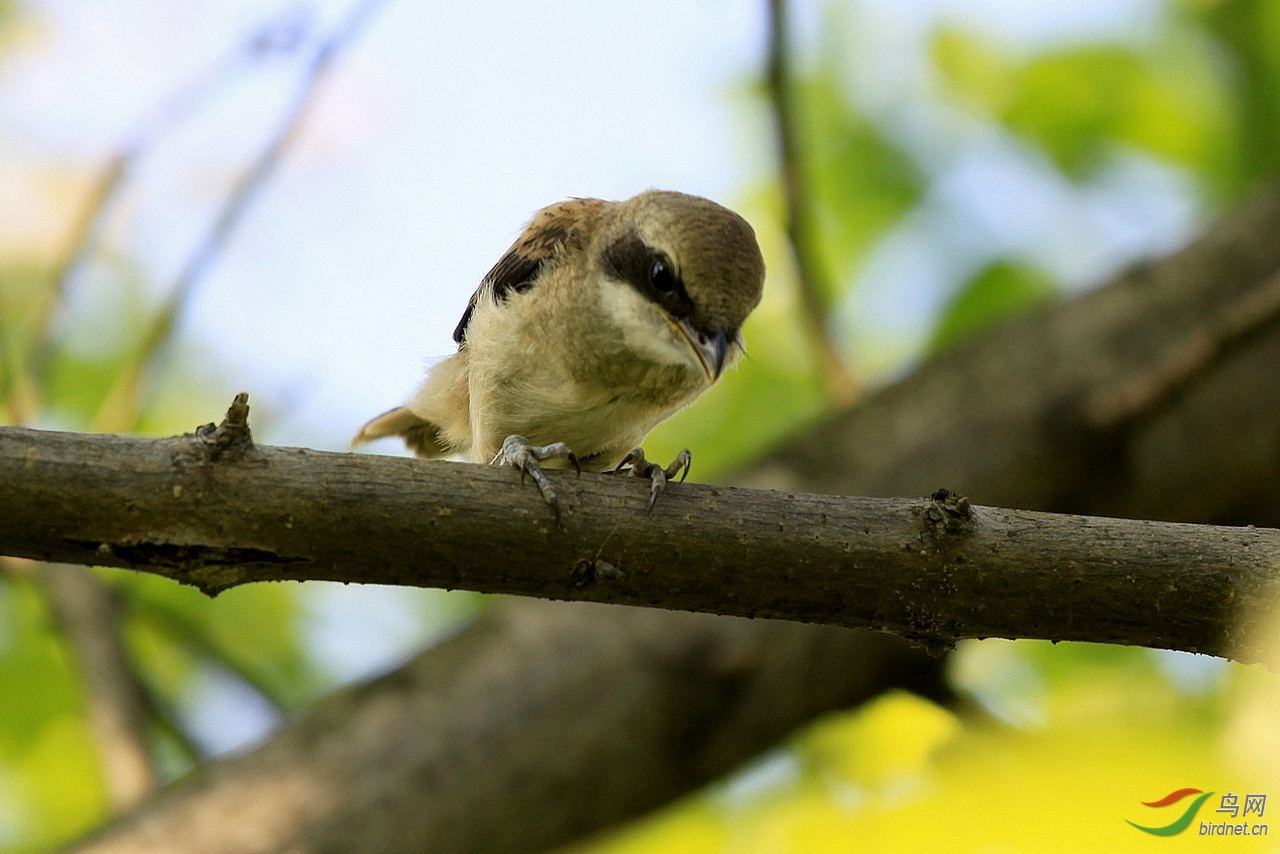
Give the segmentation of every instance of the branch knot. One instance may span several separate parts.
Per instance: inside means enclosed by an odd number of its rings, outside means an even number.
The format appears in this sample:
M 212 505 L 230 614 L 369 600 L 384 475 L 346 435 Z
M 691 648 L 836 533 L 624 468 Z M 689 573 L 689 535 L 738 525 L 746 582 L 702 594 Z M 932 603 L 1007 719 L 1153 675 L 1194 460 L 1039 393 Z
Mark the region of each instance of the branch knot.
M 945 488 L 940 488 L 931 494 L 929 503 L 924 515 L 927 526 L 935 534 L 955 534 L 967 529 L 971 523 L 973 517 L 971 504 L 968 498 Z
M 241 392 L 235 396 L 221 423 L 217 425 L 210 423 L 197 427 L 194 436 L 205 457 L 211 461 L 238 461 L 243 459 L 254 447 L 248 420 L 249 409 L 247 393 Z

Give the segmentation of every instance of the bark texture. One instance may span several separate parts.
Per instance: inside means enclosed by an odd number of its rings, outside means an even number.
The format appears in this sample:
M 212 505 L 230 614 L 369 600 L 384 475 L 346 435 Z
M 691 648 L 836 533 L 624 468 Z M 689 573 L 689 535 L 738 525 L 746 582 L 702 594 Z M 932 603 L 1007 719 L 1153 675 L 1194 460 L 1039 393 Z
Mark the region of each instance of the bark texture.
M 885 636 L 813 626 L 600 606 L 513 602 L 385 678 L 341 693 L 285 727 L 259 749 L 215 764 L 114 821 L 78 850 L 257 851 L 539 851 L 634 817 L 701 784 L 812 716 L 905 683 L 938 687 L 939 661 L 912 653 Z M 789 489 L 881 495 L 923 495 L 944 484 L 982 502 L 1036 509 L 1272 526 L 1280 524 L 1280 495 L 1273 484 L 1280 462 L 1280 385 L 1274 382 L 1280 338 L 1269 298 L 1280 270 L 1280 192 L 1273 190 L 1225 221 L 1185 251 L 1127 274 L 1101 290 L 1002 328 L 927 365 L 853 410 L 815 425 L 737 481 Z M 737 651 L 734 690 L 727 690 L 715 650 Z M 230 818 L 221 808 L 260 779 L 278 784 L 238 803 Z M 658 637 L 661 654 L 648 653 L 636 637 Z M 458 805 L 447 816 L 430 806 L 439 799 Z M 690 764 L 690 749 L 705 760 Z
M 601 814 L 615 814 L 622 803 L 640 809 L 660 803 L 691 784 L 717 776 L 815 714 L 875 696 L 886 681 L 928 692 L 936 689 L 936 667 L 885 635 L 809 627 L 798 635 L 785 623 L 721 618 L 592 604 L 531 602 L 488 612 L 466 631 L 373 684 L 334 696 L 282 731 L 259 750 L 219 762 L 187 783 L 173 787 L 81 850 L 145 852 L 313 851 L 317 852 L 534 851 L 599 830 Z M 793 680 L 802 678 L 811 688 L 793 693 Z
M 0 478 L 14 485 L 0 497 L 0 554 L 141 569 L 198 586 L 210 593 L 253 581 L 322 580 L 454 588 L 887 630 L 942 648 L 973 637 L 1031 638 L 1119 643 L 1205 652 L 1251 662 L 1266 657 L 1265 640 L 1251 623 L 1275 607 L 1280 586 L 1280 531 L 1098 518 L 979 507 L 944 489 L 925 499 L 855 498 L 682 484 L 670 487 L 653 514 L 645 514 L 648 489 L 642 481 L 605 475 L 559 476 L 560 520 L 511 469 L 256 446 L 249 443 L 243 395 L 222 427 L 189 437 L 147 439 L 0 428 Z

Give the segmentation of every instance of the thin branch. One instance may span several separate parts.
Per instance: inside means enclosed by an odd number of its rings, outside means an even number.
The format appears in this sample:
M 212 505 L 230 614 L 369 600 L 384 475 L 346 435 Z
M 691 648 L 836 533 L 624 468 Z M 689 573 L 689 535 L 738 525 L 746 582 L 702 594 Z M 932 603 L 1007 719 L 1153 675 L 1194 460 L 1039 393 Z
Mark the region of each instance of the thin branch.
M 301 80 L 292 102 L 279 125 L 244 175 L 237 181 L 217 215 L 169 289 L 166 297 L 142 335 L 135 355 L 114 380 L 94 420 L 94 428 L 108 431 L 125 429 L 136 420 L 142 404 L 141 380 L 160 359 L 198 285 L 211 267 L 254 200 L 259 196 L 277 169 L 285 153 L 297 136 L 342 53 L 363 30 L 387 0 L 359 0 L 351 8 L 345 18 L 317 48 Z
M 861 393 L 859 384 L 849 371 L 831 330 L 826 295 L 833 291 L 815 239 L 816 229 L 812 207 L 813 194 L 808 182 L 798 138 L 798 113 L 790 64 L 786 0 L 769 0 L 769 54 L 766 80 L 774 118 L 779 177 L 784 203 L 784 226 L 791 248 L 802 317 L 815 350 L 825 389 L 832 402 L 842 406 L 852 403 Z
M 0 422 L 20 424 L 29 422 L 38 407 L 38 396 L 22 368 L 24 360 L 10 324 L 0 321 Z M 0 312 L 5 307 L 0 303 Z
M 148 731 L 153 709 L 146 686 L 121 633 L 121 600 L 112 591 L 83 566 L 52 564 L 0 556 L 0 574 L 34 583 L 40 590 L 79 670 L 86 719 L 98 752 L 105 787 L 114 810 L 120 812 L 146 797 L 156 786 L 158 781 L 150 750 Z
M 976 507 L 949 492 L 918 500 L 798 495 L 687 484 L 667 490 L 652 517 L 644 516 L 646 485 L 608 476 L 553 474 L 562 505 L 563 528 L 515 473 L 505 468 L 254 446 L 239 456 L 215 458 L 212 445 L 199 435 L 154 439 L 0 428 L 0 482 L 14 484 L 0 496 L 0 553 L 129 568 L 163 575 L 213 594 L 243 583 L 273 580 L 319 580 L 440 587 L 886 629 L 940 648 L 974 637 L 1041 638 L 1130 644 L 1203 652 L 1254 662 L 1270 655 L 1254 624 L 1276 606 L 1280 582 L 1280 531 L 1080 517 Z
M 257 694 L 259 698 L 275 712 L 283 715 L 289 711 L 290 704 L 253 666 L 242 661 L 212 641 L 208 632 L 198 625 L 194 625 L 179 612 L 165 608 L 151 606 L 144 615 L 139 615 L 178 646 L 185 647 L 188 652 L 222 670 Z M 194 740 L 183 732 L 184 737 L 194 745 Z M 171 716 L 171 728 L 178 729 Z
M 142 684 L 120 632 L 120 604 L 114 593 L 81 567 L 54 564 L 34 567 L 30 577 L 41 587 L 78 665 L 89 726 L 94 733 L 109 797 L 116 811 L 127 808 L 147 795 L 158 784 L 147 740 L 149 702 L 139 688 Z
M 1171 342 L 1161 359 L 1094 393 L 1084 404 L 1083 411 L 1086 424 L 1099 431 L 1113 431 L 1129 425 L 1139 418 L 1151 418 L 1175 403 L 1178 394 L 1191 388 L 1197 379 L 1220 364 L 1237 349 L 1248 344 L 1280 320 L 1280 273 L 1263 280 L 1244 292 L 1226 298 L 1178 341 Z
M 199 766 L 209 758 L 208 754 L 189 731 L 182 725 L 179 715 L 170 707 L 169 703 L 150 686 L 144 683 L 140 683 L 148 717 L 156 726 L 160 734 L 169 738 L 179 754 L 193 767 Z
M 205 106 L 250 66 L 276 54 L 292 52 L 301 43 L 306 27 L 306 11 L 299 6 L 263 23 L 230 51 L 180 85 L 145 117 L 116 153 L 111 156 L 100 172 L 73 223 L 66 254 L 53 272 L 51 283 L 36 310 L 25 381 L 37 389 L 43 385 L 54 356 L 54 321 L 57 311 L 65 302 L 72 281 L 96 249 L 100 236 L 120 194 L 138 164 L 167 134 Z

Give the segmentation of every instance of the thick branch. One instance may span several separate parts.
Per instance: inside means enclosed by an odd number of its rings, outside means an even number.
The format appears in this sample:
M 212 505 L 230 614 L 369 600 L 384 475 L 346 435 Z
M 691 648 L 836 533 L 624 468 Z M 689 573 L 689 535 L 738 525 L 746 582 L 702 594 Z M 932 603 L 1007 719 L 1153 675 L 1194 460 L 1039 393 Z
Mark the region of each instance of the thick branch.
M 890 684 L 938 696 L 938 661 L 909 651 L 889 635 L 624 607 L 525 600 L 490 609 L 464 631 L 386 677 L 335 693 L 251 753 L 226 758 L 168 789 L 73 849 L 81 854 L 304 852 L 311 854 L 543 851 L 601 828 L 603 815 L 648 810 L 680 791 L 725 773 L 818 713 L 871 699 Z M 801 692 L 790 687 L 797 678 L 809 686 Z
M 0 480 L 13 484 L 0 499 L 0 553 L 137 569 L 168 576 L 212 593 L 250 581 L 317 580 L 441 587 L 877 628 L 946 646 L 973 637 L 1042 638 L 1134 644 L 1206 652 L 1254 662 L 1264 653 L 1242 625 L 1277 602 L 1280 531 L 1100 519 L 973 507 L 949 493 L 921 500 L 832 497 L 689 484 L 670 488 L 652 517 L 644 514 L 645 484 L 605 475 L 558 476 L 564 527 L 514 472 L 504 468 L 264 447 L 225 457 L 202 435 L 163 440 L 12 429 L 0 429 Z
M 783 444 L 736 479 L 740 484 L 809 491 L 888 495 L 924 494 L 942 484 L 961 491 L 977 503 L 1114 516 L 1280 527 L 1280 492 L 1275 489 L 1274 472 L 1280 469 L 1280 384 L 1274 381 L 1275 364 L 1280 363 L 1280 301 L 1273 298 L 1280 266 L 1280 188 L 1279 184 L 1222 220 L 1196 242 L 1172 256 L 1130 270 L 1096 291 L 1005 325 L 944 355 L 857 406 Z

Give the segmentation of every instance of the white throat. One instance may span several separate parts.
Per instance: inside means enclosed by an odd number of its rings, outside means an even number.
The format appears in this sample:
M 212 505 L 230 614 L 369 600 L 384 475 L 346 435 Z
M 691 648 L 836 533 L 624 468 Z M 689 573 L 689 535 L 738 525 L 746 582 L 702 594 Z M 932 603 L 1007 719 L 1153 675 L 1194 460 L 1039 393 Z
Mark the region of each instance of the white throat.
M 607 318 L 620 333 L 627 348 L 648 358 L 657 364 L 688 367 L 701 373 L 700 362 L 683 337 L 674 329 L 661 308 L 638 293 L 628 284 L 602 278 L 599 286 L 602 307 Z

